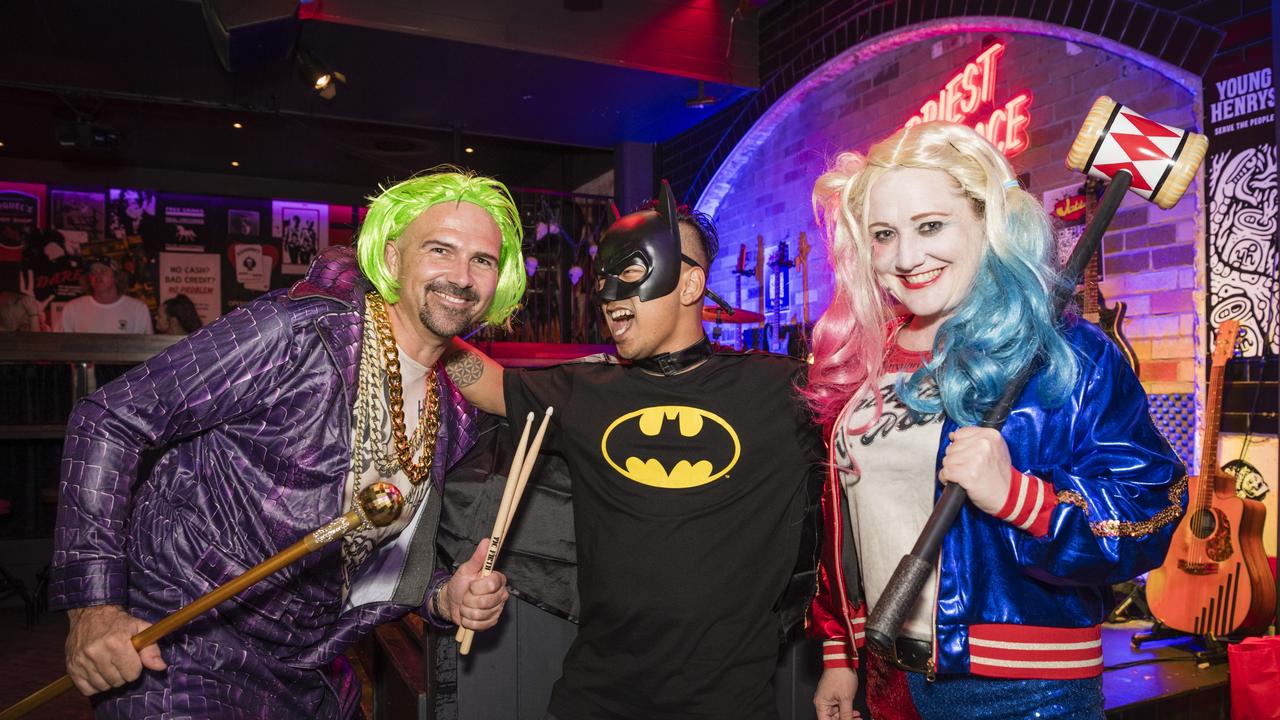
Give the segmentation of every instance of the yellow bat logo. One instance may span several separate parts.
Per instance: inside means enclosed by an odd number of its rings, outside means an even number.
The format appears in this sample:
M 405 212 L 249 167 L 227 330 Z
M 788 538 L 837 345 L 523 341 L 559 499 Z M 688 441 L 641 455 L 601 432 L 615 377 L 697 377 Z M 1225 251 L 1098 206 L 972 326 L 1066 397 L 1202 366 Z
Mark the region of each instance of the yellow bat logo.
M 634 411 L 620 417 L 611 423 L 602 436 L 601 451 L 606 462 L 621 475 L 635 482 L 655 487 L 674 489 L 695 487 L 710 483 L 724 476 L 736 465 L 741 453 L 740 441 L 734 429 L 720 416 L 702 409 L 685 406 L 655 406 Z M 676 431 L 670 430 L 669 422 L 674 424 Z

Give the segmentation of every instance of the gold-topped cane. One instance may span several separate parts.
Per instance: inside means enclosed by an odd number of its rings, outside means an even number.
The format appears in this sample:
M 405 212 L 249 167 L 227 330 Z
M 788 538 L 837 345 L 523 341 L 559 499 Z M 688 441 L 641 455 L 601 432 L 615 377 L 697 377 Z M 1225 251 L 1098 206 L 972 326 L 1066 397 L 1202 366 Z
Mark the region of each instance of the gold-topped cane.
M 397 487 L 389 483 L 376 482 L 358 492 L 354 509 L 320 527 L 284 550 L 254 566 L 242 574 L 134 635 L 131 640 L 133 647 L 138 650 L 152 644 L 183 626 L 206 611 L 307 555 L 350 532 L 367 524 L 377 527 L 387 526 L 399 518 L 405 502 Z M 0 713 L 0 720 L 14 720 L 39 707 L 73 687 L 71 677 L 65 676 L 32 694 Z

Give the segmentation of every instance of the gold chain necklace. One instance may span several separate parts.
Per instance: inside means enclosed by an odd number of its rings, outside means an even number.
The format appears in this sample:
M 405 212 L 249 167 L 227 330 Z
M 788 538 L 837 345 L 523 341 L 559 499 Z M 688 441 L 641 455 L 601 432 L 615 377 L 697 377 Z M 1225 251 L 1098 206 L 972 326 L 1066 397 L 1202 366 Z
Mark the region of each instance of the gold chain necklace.
M 403 389 L 398 350 L 383 298 L 375 291 L 366 294 L 366 301 L 371 310 L 386 368 L 388 387 L 388 407 L 391 418 L 393 444 L 403 472 L 415 486 L 426 478 L 432 465 L 439 426 L 439 395 L 436 369 L 432 367 L 426 379 L 428 391 L 428 403 L 424 411 L 427 415 L 423 440 L 423 450 L 418 462 L 414 463 L 406 432 L 403 405 Z

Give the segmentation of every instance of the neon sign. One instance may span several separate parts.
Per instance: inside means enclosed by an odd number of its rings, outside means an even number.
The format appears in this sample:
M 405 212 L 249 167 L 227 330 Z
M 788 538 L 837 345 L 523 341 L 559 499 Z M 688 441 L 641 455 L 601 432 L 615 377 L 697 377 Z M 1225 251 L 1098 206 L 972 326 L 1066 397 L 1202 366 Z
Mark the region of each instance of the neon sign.
M 1009 158 L 1029 148 L 1028 126 L 1030 122 L 1029 107 L 1032 97 L 1029 91 L 1020 92 L 999 106 L 995 106 L 995 83 L 999 59 L 1007 45 L 998 42 L 991 45 L 944 84 L 937 94 L 922 105 L 917 113 L 906 122 L 904 127 L 908 128 L 923 122 L 942 120 L 970 125 Z M 974 120 L 980 109 L 993 106 L 991 112 Z

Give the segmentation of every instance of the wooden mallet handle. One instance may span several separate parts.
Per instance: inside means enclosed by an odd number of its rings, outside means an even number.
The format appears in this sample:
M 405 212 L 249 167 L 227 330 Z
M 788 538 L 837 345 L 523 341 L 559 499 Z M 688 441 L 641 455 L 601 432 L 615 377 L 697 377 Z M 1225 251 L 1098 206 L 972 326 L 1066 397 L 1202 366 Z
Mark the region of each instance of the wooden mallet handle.
M 377 527 L 387 526 L 398 518 L 403 508 L 403 496 L 397 487 L 389 483 L 377 482 L 361 490 L 357 498 L 356 508 L 322 526 L 279 553 L 259 563 L 245 572 L 136 634 L 131 639 L 133 647 L 138 650 L 153 644 L 208 610 L 316 550 L 368 522 Z M 72 688 L 73 684 L 68 674 L 57 680 L 0 713 L 0 720 L 11 720 L 22 716 Z

